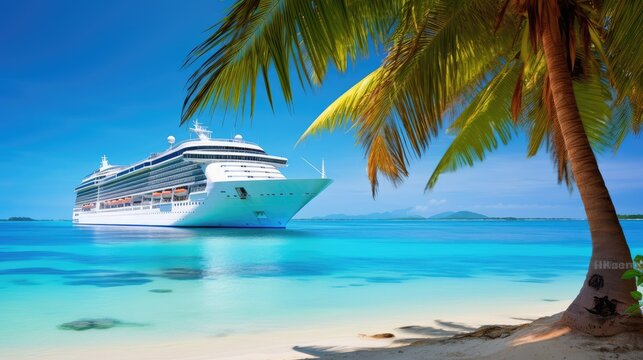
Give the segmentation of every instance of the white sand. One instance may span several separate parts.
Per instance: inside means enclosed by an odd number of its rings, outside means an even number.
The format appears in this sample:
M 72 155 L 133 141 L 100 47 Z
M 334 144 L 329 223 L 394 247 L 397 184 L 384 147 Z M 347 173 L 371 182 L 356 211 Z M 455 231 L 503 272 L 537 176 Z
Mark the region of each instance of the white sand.
M 377 360 L 392 359 L 409 360 L 432 359 L 545 359 L 643 359 L 643 334 L 629 334 L 600 340 L 559 327 L 555 326 L 556 317 L 541 319 L 528 326 L 515 331 L 511 336 L 491 340 L 478 338 L 448 339 L 452 334 L 465 332 L 484 324 L 519 324 L 538 317 L 560 311 L 566 304 L 555 302 L 543 304 L 532 310 L 523 309 L 522 316 L 503 312 L 502 308 L 492 311 L 482 311 L 474 317 L 470 313 L 445 315 L 442 320 L 414 319 L 409 314 L 386 318 L 360 320 L 331 327 L 311 327 L 251 334 L 242 334 L 219 337 L 198 337 L 177 339 L 167 342 L 138 342 L 67 347 L 39 347 L 35 338 L 34 347 L 24 348 L 0 349 L 0 359 L 85 359 L 98 360 L 117 359 L 121 360 L 208 359 L 241 360 L 311 359 L 346 360 L 372 359 Z M 391 339 L 373 339 L 363 335 L 391 332 L 396 336 Z
M 610 338 L 597 338 L 573 331 L 569 328 L 557 323 L 561 314 L 539 319 L 522 328 L 516 330 L 507 337 L 492 339 L 483 338 L 435 339 L 418 341 L 408 346 L 386 349 L 329 354 L 317 358 L 328 360 L 337 360 L 341 359 L 358 360 L 366 359 L 375 360 L 395 359 L 400 360 L 457 359 L 467 360 L 552 359 L 579 360 L 606 359 L 643 359 L 643 329 L 638 333 L 621 334 Z

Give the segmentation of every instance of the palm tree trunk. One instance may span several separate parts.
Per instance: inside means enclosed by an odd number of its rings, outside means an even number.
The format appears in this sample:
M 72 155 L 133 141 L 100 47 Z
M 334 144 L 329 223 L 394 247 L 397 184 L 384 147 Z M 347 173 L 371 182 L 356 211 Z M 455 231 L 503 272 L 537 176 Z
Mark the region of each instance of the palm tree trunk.
M 589 224 L 592 240 L 592 255 L 588 272 L 581 291 L 563 315 L 563 322 L 575 329 L 599 336 L 607 336 L 630 329 L 637 324 L 641 327 L 640 318 L 624 315 L 624 309 L 634 302 L 629 293 L 637 288 L 633 280 L 622 280 L 621 276 L 624 271 L 632 266 L 632 257 L 610 196 L 598 167 L 597 162 L 584 129 L 576 103 L 565 47 L 560 37 L 556 38 L 552 29 L 545 25 L 542 36 L 543 48 L 549 74 L 551 90 L 564 141 L 577 187 L 583 202 Z

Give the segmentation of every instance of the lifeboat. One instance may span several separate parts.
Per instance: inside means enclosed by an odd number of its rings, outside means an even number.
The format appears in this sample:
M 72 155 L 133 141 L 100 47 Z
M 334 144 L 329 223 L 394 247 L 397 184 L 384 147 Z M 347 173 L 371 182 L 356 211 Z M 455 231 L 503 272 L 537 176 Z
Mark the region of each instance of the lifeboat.
M 156 198 L 156 197 L 160 197 L 161 196 L 161 192 L 156 192 L 152 193 L 152 196 Z
M 181 188 L 177 189 L 176 189 L 174 193 L 177 196 L 186 196 L 188 192 L 187 189 Z
M 164 198 L 168 198 L 172 196 L 172 191 L 170 190 L 166 190 L 162 192 L 162 195 Z

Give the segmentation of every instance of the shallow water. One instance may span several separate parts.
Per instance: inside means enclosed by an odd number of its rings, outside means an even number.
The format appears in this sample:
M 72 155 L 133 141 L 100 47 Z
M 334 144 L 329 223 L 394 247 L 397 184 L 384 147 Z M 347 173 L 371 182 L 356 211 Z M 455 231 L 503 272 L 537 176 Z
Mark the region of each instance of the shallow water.
M 68 222 L 0 222 L 0 347 L 64 344 L 171 338 L 193 334 L 215 337 L 301 327 L 311 323 L 333 324 L 400 311 L 467 312 L 475 302 L 477 309 L 508 309 L 517 304 L 531 304 L 572 299 L 581 284 L 591 254 L 587 222 L 571 221 L 293 221 L 286 230 L 217 229 L 75 226 Z M 59 329 L 57 325 L 84 318 L 112 318 L 126 323 L 110 330 L 91 330 L 80 332 Z M 624 221 L 623 226 L 634 253 L 643 254 L 643 221 Z

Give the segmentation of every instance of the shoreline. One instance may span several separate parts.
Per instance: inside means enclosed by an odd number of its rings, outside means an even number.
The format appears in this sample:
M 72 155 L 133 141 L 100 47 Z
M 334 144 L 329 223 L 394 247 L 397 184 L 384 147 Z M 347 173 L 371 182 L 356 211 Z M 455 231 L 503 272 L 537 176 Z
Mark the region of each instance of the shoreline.
M 156 359 L 160 360 L 179 359 L 257 360 L 289 360 L 315 358 L 321 355 L 339 354 L 369 350 L 385 350 L 407 345 L 418 340 L 448 336 L 472 330 L 486 324 L 517 325 L 564 310 L 571 300 L 529 304 L 531 309 L 513 309 L 489 311 L 480 310 L 477 314 L 465 313 L 445 314 L 438 319 L 429 319 L 416 312 L 403 312 L 379 316 L 375 318 L 345 318 L 323 324 L 301 324 L 292 328 L 261 331 L 254 333 L 210 334 L 185 334 L 173 339 L 129 339 L 120 342 L 86 343 L 75 345 L 45 346 L 33 345 L 0 349 L 0 357 L 14 360 L 29 359 L 88 359 L 96 360 L 121 359 Z M 393 333 L 395 338 L 373 339 L 370 334 Z M 91 331 L 97 332 L 111 330 L 89 330 L 78 334 L 86 334 Z

